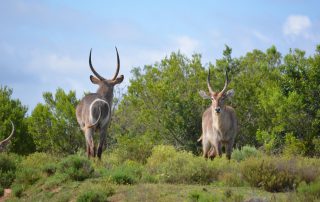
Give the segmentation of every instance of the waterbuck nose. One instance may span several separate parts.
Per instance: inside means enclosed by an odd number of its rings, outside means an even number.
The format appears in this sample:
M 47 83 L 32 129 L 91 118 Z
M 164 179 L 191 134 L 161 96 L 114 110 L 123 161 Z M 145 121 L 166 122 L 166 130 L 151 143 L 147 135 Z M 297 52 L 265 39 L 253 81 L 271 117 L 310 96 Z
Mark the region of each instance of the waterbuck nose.
M 220 107 L 216 107 L 218 108 L 215 108 L 216 113 L 220 113 L 221 110 Z

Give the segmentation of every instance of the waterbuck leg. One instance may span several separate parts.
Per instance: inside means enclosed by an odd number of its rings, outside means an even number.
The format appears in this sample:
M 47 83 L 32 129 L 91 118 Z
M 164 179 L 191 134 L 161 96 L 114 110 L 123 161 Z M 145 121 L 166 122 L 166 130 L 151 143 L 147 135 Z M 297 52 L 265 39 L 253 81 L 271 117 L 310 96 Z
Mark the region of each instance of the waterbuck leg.
M 210 150 L 208 152 L 208 157 L 212 160 L 215 158 L 216 154 L 216 150 L 214 146 L 211 146 Z
M 86 128 L 85 133 L 86 142 L 87 146 L 87 156 L 90 157 L 90 156 L 94 157 L 95 154 L 94 149 L 94 144 L 92 136 L 93 134 L 93 129 L 89 128 Z
M 97 154 L 98 158 L 101 159 L 101 155 L 102 155 L 103 148 L 105 141 L 106 135 L 106 131 L 105 129 L 101 129 L 100 134 L 100 139 L 98 147 Z
M 208 153 L 211 146 L 209 142 L 204 140 L 202 137 L 203 152 L 203 156 L 204 158 L 208 158 Z
M 231 159 L 231 155 L 232 151 L 233 147 L 232 149 L 234 142 L 234 140 L 230 140 L 226 145 L 226 156 L 229 161 Z

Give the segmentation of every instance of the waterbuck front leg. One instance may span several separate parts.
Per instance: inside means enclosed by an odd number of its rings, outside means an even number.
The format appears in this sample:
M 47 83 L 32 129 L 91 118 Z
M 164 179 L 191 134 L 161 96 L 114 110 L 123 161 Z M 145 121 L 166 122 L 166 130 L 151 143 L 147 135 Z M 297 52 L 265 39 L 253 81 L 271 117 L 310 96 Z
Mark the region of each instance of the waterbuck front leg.
M 211 148 L 211 146 L 210 142 L 203 137 L 202 140 L 203 152 L 203 156 L 204 158 L 208 158 L 210 156 L 208 156 L 210 148 Z
M 229 140 L 229 141 L 226 145 L 226 156 L 229 161 L 231 158 L 232 148 L 233 150 L 234 139 L 233 139 Z
M 94 132 L 92 128 L 86 128 L 85 131 L 86 144 L 87 148 L 87 156 L 90 157 L 90 156 L 94 157 L 95 155 L 95 149 L 93 140 L 93 136 L 92 138 Z
M 106 138 L 106 129 L 104 128 L 100 130 L 100 138 L 97 151 L 97 155 L 100 160 L 101 158 L 101 157 L 103 150 L 104 145 Z

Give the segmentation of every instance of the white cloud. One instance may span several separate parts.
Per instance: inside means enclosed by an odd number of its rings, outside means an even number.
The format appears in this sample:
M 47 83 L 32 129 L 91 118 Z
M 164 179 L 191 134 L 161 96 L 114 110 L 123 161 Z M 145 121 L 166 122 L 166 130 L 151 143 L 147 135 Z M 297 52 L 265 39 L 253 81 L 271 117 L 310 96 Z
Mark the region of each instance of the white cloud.
M 70 75 L 73 73 L 77 73 L 85 63 L 83 59 L 82 60 L 74 58 L 67 56 L 59 55 L 55 53 L 44 53 L 34 52 L 31 56 L 29 63 L 27 66 L 30 71 L 37 72 L 38 75 L 52 77 L 50 76 L 57 75 Z
M 176 38 L 175 38 L 174 42 L 176 47 L 183 53 L 189 55 L 193 54 L 199 46 L 200 45 L 199 41 L 188 36 L 181 36 Z
M 302 36 L 306 38 L 308 38 L 310 37 L 309 30 L 311 28 L 312 24 L 308 16 L 300 15 L 292 15 L 288 17 L 287 18 L 283 26 L 283 34 L 286 36 L 293 37 Z
M 254 36 L 258 39 L 264 43 L 268 43 L 266 44 L 272 43 L 272 40 L 267 36 L 258 31 L 254 30 L 253 33 Z

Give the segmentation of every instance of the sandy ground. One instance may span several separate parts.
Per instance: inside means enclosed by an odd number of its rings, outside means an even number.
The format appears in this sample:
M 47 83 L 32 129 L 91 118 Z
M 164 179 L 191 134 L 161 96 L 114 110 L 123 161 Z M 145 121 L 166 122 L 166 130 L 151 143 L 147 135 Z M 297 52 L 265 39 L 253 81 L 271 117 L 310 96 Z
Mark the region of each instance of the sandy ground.
M 4 202 L 11 194 L 12 190 L 10 189 L 4 189 L 4 196 L 0 197 L 0 202 Z

